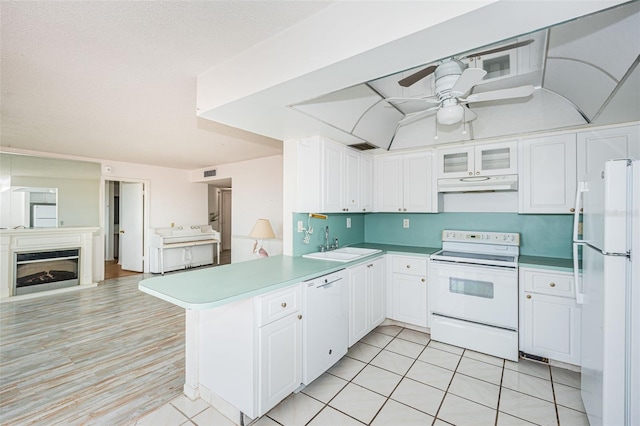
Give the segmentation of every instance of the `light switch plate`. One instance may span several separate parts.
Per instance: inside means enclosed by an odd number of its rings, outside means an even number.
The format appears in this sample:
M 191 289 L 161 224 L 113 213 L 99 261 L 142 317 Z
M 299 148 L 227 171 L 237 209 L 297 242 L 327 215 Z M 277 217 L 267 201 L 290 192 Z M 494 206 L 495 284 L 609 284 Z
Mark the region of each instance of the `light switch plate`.
M 349 218 L 346 218 L 346 227 L 347 229 L 351 228 L 351 218 L 347 217 Z
M 299 233 L 303 232 L 304 227 L 303 226 L 303 221 L 298 221 L 297 224 L 297 232 Z
M 403 219 L 403 228 L 409 228 L 409 219 Z

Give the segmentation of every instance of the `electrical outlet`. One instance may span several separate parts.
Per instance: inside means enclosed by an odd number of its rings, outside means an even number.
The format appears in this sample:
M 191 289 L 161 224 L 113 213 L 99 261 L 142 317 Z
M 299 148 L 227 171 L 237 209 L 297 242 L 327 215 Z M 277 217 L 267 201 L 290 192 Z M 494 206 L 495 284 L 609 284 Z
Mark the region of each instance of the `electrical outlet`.
M 578 233 L 579 235 L 583 235 L 583 224 L 584 223 L 580 222 L 578 224 Z
M 351 218 L 347 217 L 349 218 L 346 218 L 346 227 L 347 229 L 351 228 Z
M 303 223 L 303 221 L 298 221 L 297 224 L 297 232 L 299 233 L 303 232 L 304 228 Z
M 409 228 L 409 219 L 403 219 L 403 228 Z

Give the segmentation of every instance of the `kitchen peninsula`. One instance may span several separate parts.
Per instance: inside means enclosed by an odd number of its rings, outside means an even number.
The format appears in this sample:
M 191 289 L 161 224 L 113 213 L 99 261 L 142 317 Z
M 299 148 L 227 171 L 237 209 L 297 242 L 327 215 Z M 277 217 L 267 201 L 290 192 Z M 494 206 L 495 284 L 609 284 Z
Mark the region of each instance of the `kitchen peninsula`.
M 349 262 L 336 262 L 287 256 L 276 256 L 227 265 L 153 277 L 139 282 L 139 290 L 186 309 L 186 368 L 184 392 L 191 400 L 200 397 L 231 419 L 240 419 L 241 413 L 253 418 L 259 417 L 300 386 L 301 367 L 302 309 L 301 282 L 379 258 L 388 253 L 398 253 L 419 256 L 425 261 L 437 248 L 412 247 L 359 244 L 359 247 L 382 249 L 381 252 Z

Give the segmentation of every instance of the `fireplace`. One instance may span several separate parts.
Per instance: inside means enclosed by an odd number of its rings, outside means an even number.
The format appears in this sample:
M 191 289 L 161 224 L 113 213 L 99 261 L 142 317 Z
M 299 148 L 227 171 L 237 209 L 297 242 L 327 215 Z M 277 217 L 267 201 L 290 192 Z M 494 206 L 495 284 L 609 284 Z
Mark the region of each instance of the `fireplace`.
M 13 295 L 20 295 L 75 286 L 79 285 L 79 272 L 80 248 L 73 249 L 53 250 L 33 252 L 17 252 L 15 255 L 15 275 Z

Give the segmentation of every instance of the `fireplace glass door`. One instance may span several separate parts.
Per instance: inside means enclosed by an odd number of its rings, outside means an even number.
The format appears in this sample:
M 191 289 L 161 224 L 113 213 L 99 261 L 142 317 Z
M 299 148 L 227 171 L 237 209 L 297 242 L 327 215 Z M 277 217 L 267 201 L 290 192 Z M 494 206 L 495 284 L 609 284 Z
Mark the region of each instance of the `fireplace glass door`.
M 79 255 L 80 249 L 75 249 L 71 249 L 21 253 L 16 253 L 14 295 L 18 295 L 68 287 L 79 285 L 78 273 L 79 265 Z

